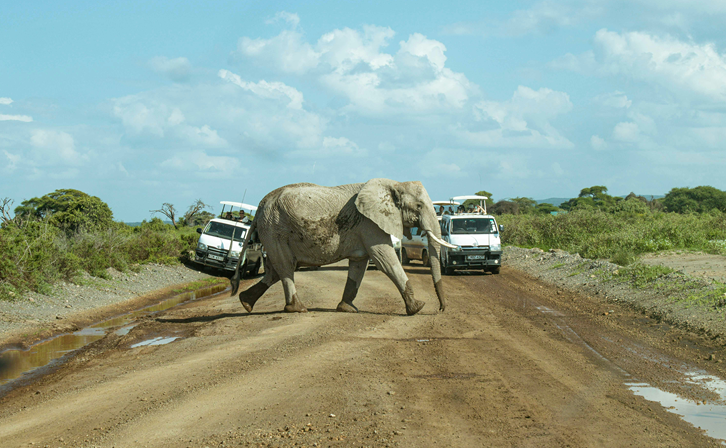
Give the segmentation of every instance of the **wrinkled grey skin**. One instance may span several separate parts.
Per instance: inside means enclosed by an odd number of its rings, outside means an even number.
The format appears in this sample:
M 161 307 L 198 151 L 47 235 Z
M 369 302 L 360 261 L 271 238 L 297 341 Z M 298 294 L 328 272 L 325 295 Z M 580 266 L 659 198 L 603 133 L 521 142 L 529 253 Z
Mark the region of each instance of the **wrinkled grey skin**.
M 328 187 L 305 183 L 285 186 L 271 192 L 261 201 L 251 228 L 244 243 L 243 252 L 249 243 L 251 236 L 256 232 L 267 253 L 264 279 L 238 295 L 246 311 L 251 312 L 257 300 L 270 286 L 281 280 L 284 288 L 287 312 L 303 312 L 308 311 L 298 298 L 294 282 L 294 274 L 297 266 L 321 266 L 345 259 L 349 260 L 348 278 L 338 311 L 358 312 L 353 303 L 370 260 L 391 279 L 402 295 L 408 316 L 421 310 L 425 303 L 414 299 L 411 286 L 392 245 L 390 234 L 401 239 L 404 233 L 410 237 L 410 227 L 418 227 L 441 238 L 440 229 L 432 202 L 421 182 L 397 182 L 386 179 L 373 179 L 365 183 Z M 444 311 L 446 305 L 441 280 L 440 245 L 428 237 L 432 276 L 439 301 L 439 310 Z M 239 286 L 239 265 L 232 280 L 232 294 L 236 294 Z

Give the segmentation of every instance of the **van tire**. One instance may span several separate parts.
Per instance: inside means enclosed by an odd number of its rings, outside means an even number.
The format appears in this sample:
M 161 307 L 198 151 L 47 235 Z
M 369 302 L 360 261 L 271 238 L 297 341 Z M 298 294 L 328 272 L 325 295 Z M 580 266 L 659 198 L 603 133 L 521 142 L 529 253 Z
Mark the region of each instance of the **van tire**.
M 254 277 L 258 276 L 262 263 L 262 258 L 260 257 L 255 265 L 253 269 L 250 273 L 251 276 Z
M 410 260 L 407 255 L 406 250 L 402 248 L 401 251 L 401 261 L 402 265 L 408 265 L 410 262 Z
M 500 272 L 500 266 L 496 266 L 498 267 L 491 268 L 490 271 L 493 274 L 499 274 Z
M 424 266 L 426 267 L 430 267 L 430 259 L 427 251 L 425 249 L 422 253 L 422 261 Z

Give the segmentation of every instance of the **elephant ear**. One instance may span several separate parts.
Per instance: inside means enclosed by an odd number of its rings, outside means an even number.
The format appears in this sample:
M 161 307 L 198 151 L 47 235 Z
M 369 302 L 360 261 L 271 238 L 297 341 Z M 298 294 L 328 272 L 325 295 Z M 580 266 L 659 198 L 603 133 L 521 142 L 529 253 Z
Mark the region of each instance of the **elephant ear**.
M 355 204 L 359 212 L 372 221 L 385 232 L 402 240 L 403 225 L 400 207 L 401 195 L 395 186 L 394 182 L 387 179 L 372 179 L 365 183 L 363 187 L 359 192 L 356 199 Z

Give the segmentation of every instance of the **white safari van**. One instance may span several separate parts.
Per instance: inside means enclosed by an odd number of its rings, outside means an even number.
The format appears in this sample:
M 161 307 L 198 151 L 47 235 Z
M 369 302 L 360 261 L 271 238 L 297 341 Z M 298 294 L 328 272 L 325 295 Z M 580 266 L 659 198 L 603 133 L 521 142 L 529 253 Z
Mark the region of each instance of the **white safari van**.
M 500 272 L 502 253 L 500 233 L 504 227 L 498 224 L 493 216 L 486 213 L 486 197 L 473 195 L 468 196 L 458 196 L 451 199 L 452 204 L 456 201 L 479 200 L 479 205 L 472 210 L 455 212 L 454 214 L 445 214 L 440 217 L 441 234 L 444 240 L 459 247 L 459 249 L 452 249 L 441 246 L 441 257 L 442 271 L 446 274 L 451 274 L 457 269 L 468 270 L 479 269 L 497 274 Z
M 223 206 L 220 216 L 209 221 L 204 228 L 198 228 L 197 231 L 200 235 L 195 253 L 195 261 L 200 264 L 211 267 L 231 271 L 235 271 L 244 240 L 251 224 L 243 211 L 248 210 L 253 213 L 258 207 L 242 203 L 226 201 L 220 201 Z M 247 271 L 256 276 L 263 265 L 263 249 L 260 243 L 251 241 L 241 264 L 241 272 L 243 276 Z M 235 216 L 235 208 L 238 209 Z

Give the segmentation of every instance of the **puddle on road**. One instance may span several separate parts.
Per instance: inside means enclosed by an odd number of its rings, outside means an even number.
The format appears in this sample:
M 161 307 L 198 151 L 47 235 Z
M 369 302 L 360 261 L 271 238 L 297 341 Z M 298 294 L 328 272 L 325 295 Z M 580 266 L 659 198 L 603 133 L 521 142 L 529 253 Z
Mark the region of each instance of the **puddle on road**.
M 179 294 L 150 306 L 103 321 L 69 334 L 63 334 L 36 344 L 25 350 L 9 349 L 0 353 L 0 393 L 10 386 L 10 382 L 29 374 L 42 373 L 42 368 L 55 366 L 63 362 L 77 350 L 89 344 L 102 338 L 111 331 L 120 336 L 128 334 L 136 325 L 135 321 L 141 318 L 197 299 L 211 296 L 227 289 L 227 285 L 220 284 L 205 288 Z M 171 342 L 172 341 L 151 343 L 144 341 L 143 345 L 159 345 Z M 163 338 L 173 340 L 178 338 Z
M 696 384 L 717 394 L 720 398 L 717 403 L 707 402 L 698 402 L 686 399 L 676 394 L 664 391 L 645 383 L 625 383 L 633 393 L 646 399 L 661 404 L 666 410 L 679 416 L 684 420 L 705 431 L 708 436 L 721 441 L 721 445 L 726 445 L 726 400 L 726 382 L 716 377 L 700 373 L 690 373 L 687 383 Z
M 630 380 L 625 384 L 633 393 L 646 399 L 661 404 L 666 410 L 679 416 L 684 420 L 698 428 L 702 429 L 710 437 L 721 441 L 722 445 L 726 446 L 726 381 L 701 371 L 696 372 L 687 370 L 686 366 L 674 369 L 685 376 L 684 384 L 692 385 L 714 393 L 720 397 L 716 402 L 697 402 L 657 388 L 647 383 L 634 382 Z M 547 307 L 538 305 L 525 298 L 522 307 L 533 307 L 543 314 L 548 316 L 550 320 L 565 336 L 571 342 L 584 346 L 598 357 L 616 368 L 626 377 L 631 377 L 630 374 L 605 357 L 583 339 L 564 321 L 565 314 Z M 668 360 L 654 358 L 642 352 L 626 347 L 626 349 L 646 360 L 656 363 L 671 364 Z
M 168 344 L 180 338 L 178 337 L 157 337 L 152 339 L 143 341 L 135 344 L 131 345 L 131 348 L 135 348 L 145 346 L 150 346 L 163 345 Z

